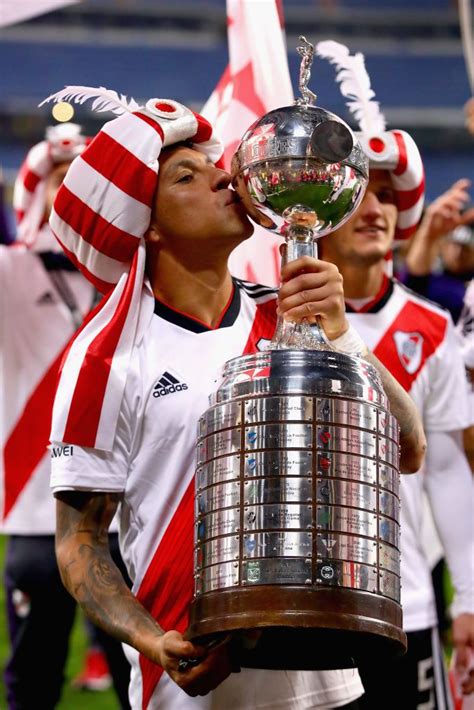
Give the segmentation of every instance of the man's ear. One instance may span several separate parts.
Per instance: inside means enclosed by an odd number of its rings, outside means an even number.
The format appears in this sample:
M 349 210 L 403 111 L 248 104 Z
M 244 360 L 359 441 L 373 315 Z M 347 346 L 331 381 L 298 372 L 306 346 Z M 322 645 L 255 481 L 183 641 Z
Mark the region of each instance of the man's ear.
M 156 243 L 160 242 L 161 239 L 159 234 L 155 226 L 151 224 L 147 230 L 144 235 L 145 242 L 148 243 Z

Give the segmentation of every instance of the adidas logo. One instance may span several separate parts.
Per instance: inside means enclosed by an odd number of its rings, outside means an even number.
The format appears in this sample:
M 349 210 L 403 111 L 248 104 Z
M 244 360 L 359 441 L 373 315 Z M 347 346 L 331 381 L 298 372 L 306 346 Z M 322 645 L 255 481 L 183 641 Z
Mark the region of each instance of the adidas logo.
M 55 298 L 51 292 L 47 291 L 36 301 L 37 305 L 48 305 L 55 304 L 56 302 Z
M 189 389 L 185 383 L 180 383 L 174 376 L 169 373 L 165 371 L 160 379 L 156 385 L 154 386 L 153 395 L 156 398 L 167 395 L 176 392 Z

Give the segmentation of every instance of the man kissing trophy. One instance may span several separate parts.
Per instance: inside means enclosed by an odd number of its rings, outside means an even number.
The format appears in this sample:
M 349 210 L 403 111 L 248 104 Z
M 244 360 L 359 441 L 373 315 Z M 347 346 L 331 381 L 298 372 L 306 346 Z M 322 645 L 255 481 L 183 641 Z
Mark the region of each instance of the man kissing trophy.
M 195 534 L 195 594 L 191 609 L 189 638 L 213 644 L 230 638 L 242 665 L 262 668 L 311 669 L 352 667 L 367 654 L 397 655 L 405 650 L 405 636 L 401 627 L 399 530 L 399 431 L 377 370 L 361 356 L 361 349 L 347 340 L 337 349 L 330 344 L 316 319 L 296 323 L 279 317 L 274 339 L 259 352 L 227 361 L 221 384 L 199 422 L 196 481 Z M 304 256 L 317 257 L 317 240 L 348 220 L 362 199 L 368 179 L 368 161 L 349 127 L 337 116 L 313 104 L 316 97 L 308 88 L 314 47 L 301 36 L 300 97 L 293 105 L 270 111 L 248 129 L 233 160 L 233 183 L 253 221 L 285 237 L 282 265 Z

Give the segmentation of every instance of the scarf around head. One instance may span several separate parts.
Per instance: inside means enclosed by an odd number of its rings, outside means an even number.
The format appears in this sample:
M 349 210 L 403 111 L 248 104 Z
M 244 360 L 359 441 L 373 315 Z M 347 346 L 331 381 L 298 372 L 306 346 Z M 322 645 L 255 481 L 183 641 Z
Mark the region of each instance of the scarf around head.
M 62 363 L 54 406 L 51 440 L 109 451 L 113 448 L 115 433 L 133 347 L 138 344 L 153 314 L 154 300 L 152 292 L 145 284 L 145 245 L 143 236 L 149 227 L 159 168 L 158 159 L 161 149 L 186 140 L 215 163 L 222 157 L 223 149 L 210 124 L 202 117 L 175 101 L 151 99 L 143 107 L 103 88 L 68 87 L 48 99 L 59 101 L 72 98 L 81 103 L 88 98 L 94 98 L 93 109 L 114 111 L 120 116 L 106 123 L 81 156 L 74 161 L 56 197 L 50 220 L 52 230 L 69 258 L 105 297 L 73 339 Z
M 46 203 L 46 183 L 49 176 L 55 167 L 64 162 L 71 162 L 86 148 L 88 138 L 81 134 L 81 126 L 71 123 L 64 123 L 46 128 L 45 139 L 32 147 L 28 152 L 21 166 L 14 184 L 13 195 L 13 205 L 17 221 L 16 243 L 20 243 L 35 252 L 61 250 L 44 218 Z
M 369 159 L 369 168 L 389 170 L 395 194 L 398 211 L 395 235 L 396 241 L 408 238 L 416 231 L 423 209 L 425 190 L 425 181 L 423 164 L 417 145 L 407 132 L 400 130 L 386 130 L 386 122 L 378 103 L 373 100 L 375 96 L 366 68 L 363 54 L 350 55 L 348 48 L 340 43 L 330 40 L 319 42 L 316 46 L 316 53 L 337 67 L 336 81 L 340 83 L 341 93 L 348 99 L 347 106 L 359 123 L 360 131 L 355 133 Z

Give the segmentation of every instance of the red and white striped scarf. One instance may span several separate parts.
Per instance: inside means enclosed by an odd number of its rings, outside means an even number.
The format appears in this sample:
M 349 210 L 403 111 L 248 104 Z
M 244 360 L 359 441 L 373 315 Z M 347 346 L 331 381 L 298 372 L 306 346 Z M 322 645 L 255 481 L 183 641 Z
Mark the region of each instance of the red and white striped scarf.
M 364 151 L 369 158 L 369 169 L 385 169 L 389 171 L 397 205 L 398 213 L 395 235 L 395 240 L 403 240 L 409 238 L 417 229 L 422 213 L 425 194 L 425 180 L 422 159 L 417 146 L 413 139 L 407 132 L 400 130 L 392 130 L 369 136 L 359 132 L 355 134 L 358 138 Z
M 361 52 L 351 55 L 346 45 L 327 39 L 316 44 L 316 53 L 336 66 L 337 71 L 336 79 L 340 84 L 341 92 L 347 99 L 347 106 L 354 115 L 361 130 L 355 133 L 369 159 L 369 167 L 373 169 L 384 169 L 390 172 L 398 209 L 398 217 L 396 225 L 395 240 L 402 240 L 411 236 L 416 230 L 422 214 L 425 191 L 425 181 L 423 164 L 417 145 L 407 132 L 400 130 L 386 130 L 386 122 L 375 96 L 365 64 L 365 58 Z
M 65 123 L 54 126 L 47 127 L 45 139 L 32 147 L 27 154 L 21 166 L 14 185 L 13 196 L 13 205 L 18 224 L 16 239 L 17 243 L 22 243 L 34 251 L 57 250 L 61 249 L 47 227 L 46 234 L 42 227 L 47 224 L 45 220 L 46 194 L 46 181 L 56 165 L 65 162 L 70 162 L 82 152 L 86 146 L 88 140 L 81 132 L 81 126 L 71 123 Z
M 49 98 L 58 101 L 68 98 L 81 103 L 88 98 L 95 98 L 93 108 L 113 111 L 122 115 L 104 125 L 88 147 L 73 163 L 56 197 L 50 221 L 54 234 L 72 261 L 105 297 L 73 339 L 62 362 L 53 413 L 51 440 L 110 451 L 113 445 L 132 349 L 139 340 L 153 313 L 154 301 L 151 290 L 145 281 L 145 246 L 143 235 L 149 227 L 159 168 L 158 158 L 162 148 L 189 139 L 195 148 L 215 163 L 221 158 L 223 149 L 209 122 L 180 104 L 171 100 L 151 99 L 142 107 L 102 88 L 68 87 Z

